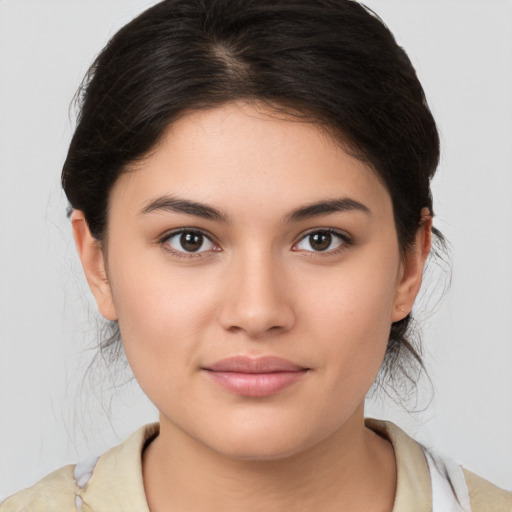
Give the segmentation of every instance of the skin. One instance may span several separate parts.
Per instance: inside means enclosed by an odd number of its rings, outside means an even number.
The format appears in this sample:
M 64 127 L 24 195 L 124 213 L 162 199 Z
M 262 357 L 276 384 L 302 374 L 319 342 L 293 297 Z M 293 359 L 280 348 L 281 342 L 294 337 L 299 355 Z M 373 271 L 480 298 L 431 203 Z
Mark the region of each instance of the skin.
M 136 379 L 160 412 L 161 433 L 143 454 L 143 478 L 151 511 L 234 510 L 340 510 L 391 511 L 397 479 L 392 446 L 363 425 L 364 399 L 382 363 L 391 324 L 409 314 L 419 288 L 424 264 L 430 248 L 430 215 L 424 210 L 415 245 L 403 256 L 399 250 L 390 195 L 375 173 L 352 156 L 317 126 L 278 115 L 256 104 L 232 103 L 219 108 L 187 114 L 171 126 L 156 148 L 114 184 L 109 204 L 108 235 L 103 245 L 92 238 L 81 211 L 72 213 L 73 232 L 85 272 L 102 316 L 119 322 L 125 350 Z M 307 369 L 297 381 L 279 392 L 263 397 L 242 396 L 216 384 L 203 368 L 225 358 L 237 356 L 278 356 Z M 174 230 L 199 230 L 207 235 L 197 252 L 185 252 Z M 178 211 L 169 198 L 191 201 L 216 209 L 222 218 L 206 218 L 200 210 Z M 318 251 L 310 234 L 333 229 L 327 250 Z M 304 214 L 305 206 L 330 201 L 330 211 Z M 333 212 L 332 201 L 341 199 L 353 206 Z

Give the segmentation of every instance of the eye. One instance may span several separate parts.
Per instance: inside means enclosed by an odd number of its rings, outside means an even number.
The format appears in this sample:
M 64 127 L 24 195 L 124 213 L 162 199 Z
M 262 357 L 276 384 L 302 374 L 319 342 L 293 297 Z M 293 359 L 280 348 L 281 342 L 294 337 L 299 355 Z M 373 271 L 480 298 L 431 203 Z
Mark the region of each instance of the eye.
M 167 237 L 163 242 L 164 244 L 169 246 L 173 251 L 181 253 L 197 253 L 217 250 L 217 247 L 206 235 L 199 231 L 189 230 L 181 230 L 183 231 L 176 232 Z
M 294 250 L 321 252 L 329 252 L 334 251 L 349 243 L 348 237 L 332 230 L 319 230 L 317 231 L 311 232 L 306 235 L 294 246 Z

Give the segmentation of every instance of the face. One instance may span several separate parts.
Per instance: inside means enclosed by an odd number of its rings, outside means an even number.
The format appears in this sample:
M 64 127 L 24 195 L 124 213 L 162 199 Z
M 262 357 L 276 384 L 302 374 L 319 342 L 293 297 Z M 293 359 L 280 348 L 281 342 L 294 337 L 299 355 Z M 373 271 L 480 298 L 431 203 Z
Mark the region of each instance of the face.
M 185 116 L 171 126 L 159 145 L 138 166 L 118 179 L 111 193 L 106 250 L 87 253 L 79 227 L 80 214 L 75 219 L 75 234 L 86 272 L 103 315 L 118 320 L 128 360 L 141 387 L 160 411 L 163 432 L 174 431 L 227 455 L 242 458 L 275 458 L 297 453 L 338 435 L 352 423 L 362 423 L 362 404 L 383 360 L 391 323 L 404 317 L 412 305 L 421 272 L 415 256 L 409 262 L 400 256 L 390 195 L 370 168 L 352 157 L 315 125 L 282 118 L 253 105 L 238 103 Z

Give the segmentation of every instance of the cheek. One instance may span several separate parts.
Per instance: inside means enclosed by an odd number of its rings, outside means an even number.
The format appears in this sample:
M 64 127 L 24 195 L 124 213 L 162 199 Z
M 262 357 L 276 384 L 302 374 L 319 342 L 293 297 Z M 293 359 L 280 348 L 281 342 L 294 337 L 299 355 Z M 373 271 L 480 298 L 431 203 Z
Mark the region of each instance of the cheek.
M 167 267 L 154 262 L 133 265 L 126 261 L 111 272 L 111 281 L 114 301 L 119 320 L 119 325 L 126 354 L 136 378 L 143 384 L 147 377 L 158 373 L 160 377 L 166 379 L 193 366 L 193 358 L 196 347 L 200 344 L 208 325 L 212 323 L 215 312 L 215 297 L 211 288 L 204 281 L 200 287 L 200 271 L 193 274 L 185 270 L 169 272 Z M 132 267 L 138 268 L 136 272 L 129 272 Z
M 303 315 L 310 318 L 310 325 L 315 331 L 313 335 L 317 341 L 322 343 L 325 360 L 331 364 L 326 366 L 327 370 L 332 369 L 330 376 L 334 392 L 346 393 L 349 388 L 357 389 L 356 395 L 364 394 L 371 385 L 380 367 L 386 351 L 391 325 L 391 316 L 393 311 L 399 263 L 397 258 L 374 260 L 370 263 L 362 259 L 340 267 L 337 272 L 325 277 L 325 281 L 317 278 L 304 283 L 305 289 L 296 295 L 303 298 Z
M 303 312 L 315 311 L 310 315 L 318 325 L 339 330 L 339 337 L 346 336 L 363 343 L 367 340 L 384 337 L 387 341 L 397 287 L 399 260 L 388 255 L 387 259 L 366 257 L 354 258 L 338 268 L 322 274 L 318 273 L 311 275 L 304 273 L 305 277 L 302 282 L 302 290 L 296 294 L 303 302 Z

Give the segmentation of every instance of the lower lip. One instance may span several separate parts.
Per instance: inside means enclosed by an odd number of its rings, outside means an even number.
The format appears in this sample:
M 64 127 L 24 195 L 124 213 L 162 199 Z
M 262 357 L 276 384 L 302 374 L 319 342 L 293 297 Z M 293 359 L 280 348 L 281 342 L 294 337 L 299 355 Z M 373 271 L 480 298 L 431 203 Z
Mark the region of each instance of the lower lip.
M 206 370 L 207 373 L 214 382 L 224 388 L 239 395 L 251 397 L 261 397 L 270 396 L 275 394 L 299 381 L 307 372 L 307 370 L 295 371 L 289 371 L 266 373 L 217 372 L 217 371 Z

